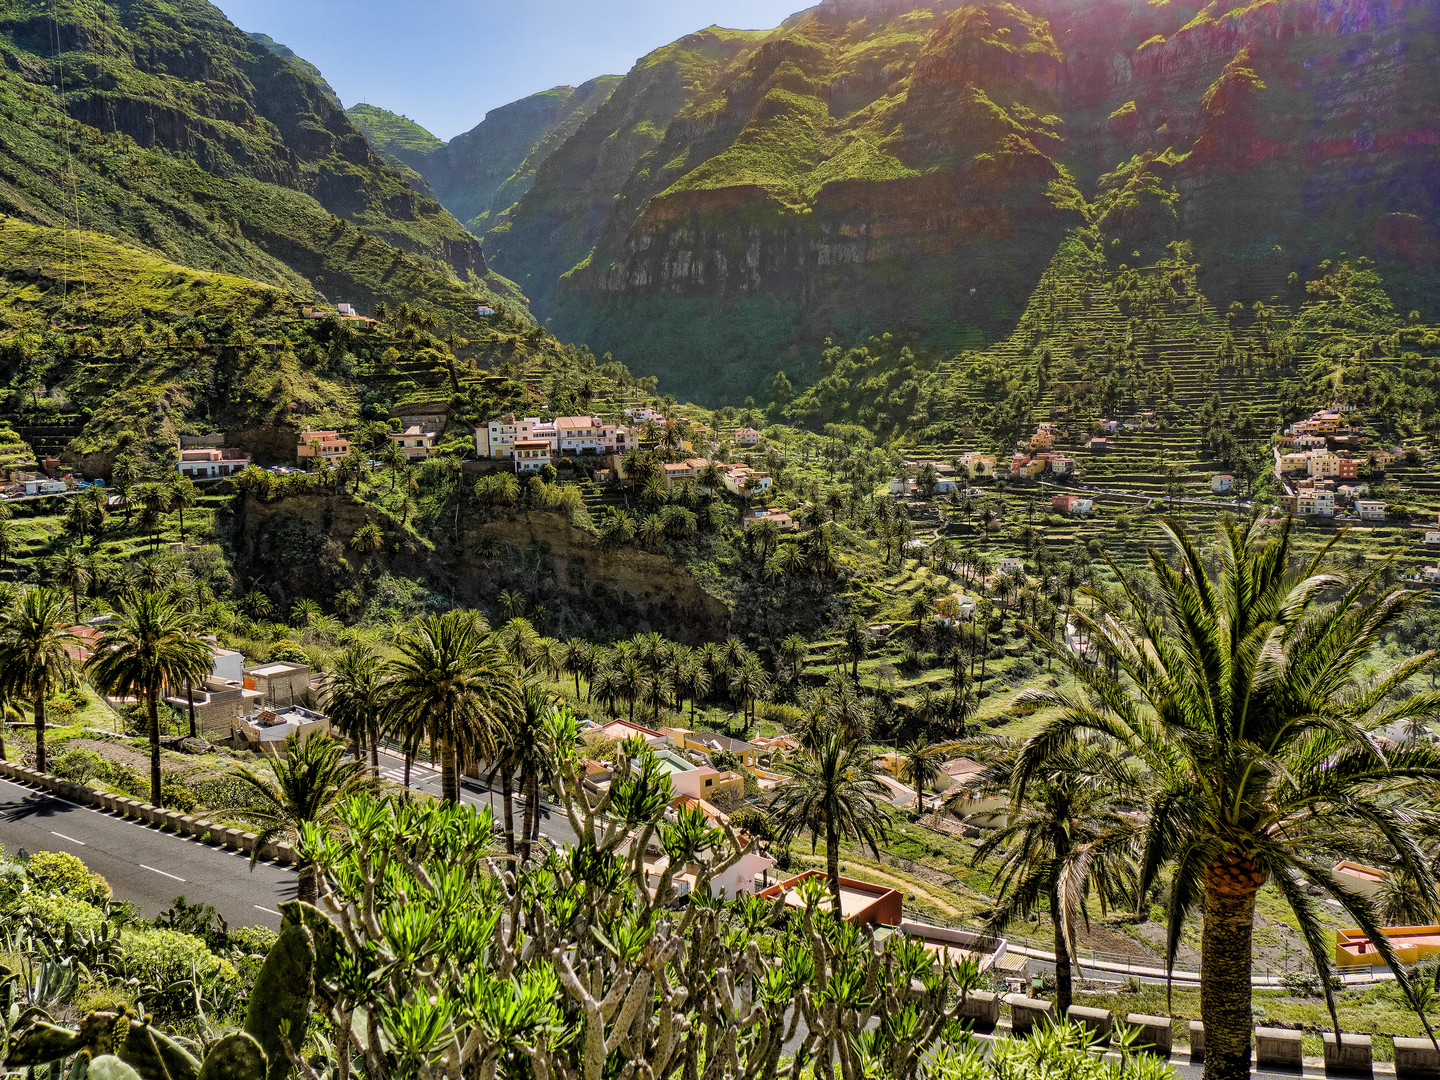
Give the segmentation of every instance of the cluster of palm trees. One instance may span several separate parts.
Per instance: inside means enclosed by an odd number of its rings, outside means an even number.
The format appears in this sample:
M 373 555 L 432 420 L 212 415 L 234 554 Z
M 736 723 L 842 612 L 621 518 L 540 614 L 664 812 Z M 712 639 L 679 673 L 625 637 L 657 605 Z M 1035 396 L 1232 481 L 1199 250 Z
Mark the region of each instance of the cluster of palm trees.
M 32 588 L 22 593 L 0 613 L 0 699 L 29 701 L 34 716 L 36 768 L 46 771 L 45 706 L 50 694 L 73 685 L 82 671 L 100 691 L 118 697 L 134 697 L 145 709 L 151 761 L 151 802 L 161 805 L 159 698 L 166 689 L 191 688 L 210 672 L 212 661 L 211 645 L 202 637 L 199 619 L 173 597 L 146 589 L 121 599 L 84 665 L 78 660 L 83 642 L 74 632 L 64 595 L 49 588 Z
M 651 631 L 600 649 L 578 639 L 551 646 L 542 642 L 536 648 L 547 655 L 540 664 L 553 672 L 574 677 L 578 699 L 582 678 L 586 681 L 585 700 L 601 706 L 613 717 L 624 707 L 627 719 L 658 719 L 664 711 L 682 712 L 688 700 L 692 721 L 699 702 L 729 700 L 740 712 L 740 728 L 746 732 L 755 722 L 757 705 L 766 698 L 775 682 L 792 687 L 804 671 L 808 646 L 803 638 L 793 634 L 778 644 L 773 669 L 767 667 L 760 656 L 736 638 L 690 648 Z

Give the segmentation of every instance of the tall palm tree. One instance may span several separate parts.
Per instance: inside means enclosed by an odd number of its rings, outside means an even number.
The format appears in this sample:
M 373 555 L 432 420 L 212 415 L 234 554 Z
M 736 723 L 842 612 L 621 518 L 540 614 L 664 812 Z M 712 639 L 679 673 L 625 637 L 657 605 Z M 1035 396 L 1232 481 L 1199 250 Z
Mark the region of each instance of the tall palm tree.
M 574 676 L 576 700 L 580 700 L 582 675 L 588 677 L 594 669 L 595 661 L 595 654 L 589 643 L 580 638 L 573 638 L 563 643 L 561 660 L 564 671 Z
M 518 860 L 522 864 L 529 862 L 532 842 L 538 834 L 540 787 L 550 782 L 553 772 L 553 759 L 545 738 L 545 724 L 552 708 L 549 696 L 540 686 L 530 682 L 523 687 L 521 705 L 497 734 L 498 739 L 491 777 L 499 776 L 501 780 L 507 854 L 513 858 L 517 855 L 517 846 L 514 825 L 512 783 L 518 779 L 519 792 L 526 801 L 518 848 Z
M 162 785 L 158 701 L 164 687 L 188 687 L 208 675 L 212 664 L 212 646 L 201 637 L 198 618 L 167 597 L 153 591 L 143 591 L 117 606 L 117 619 L 101 637 L 85 666 L 96 686 L 111 695 L 133 695 L 144 700 L 147 711 L 151 764 L 151 803 L 160 806 Z
M 184 514 L 186 510 L 194 507 L 197 499 L 196 485 L 187 477 L 177 475 L 168 485 L 167 498 L 169 508 L 178 512 L 178 522 L 181 545 L 185 543 L 185 529 Z
M 888 792 L 875 775 L 874 763 L 866 746 L 859 740 L 848 739 L 840 726 L 829 722 L 818 732 L 813 744 L 778 765 L 778 770 L 790 779 L 777 790 L 771 813 L 782 845 L 803 832 L 810 832 L 813 850 L 823 834 L 826 846 L 827 870 L 835 914 L 840 914 L 839 846 L 843 839 L 853 838 L 869 845 L 878 859 L 878 844 L 888 836 L 888 817 L 884 806 Z
M 346 648 L 336 660 L 333 670 L 323 675 L 321 695 L 327 711 L 341 732 L 356 739 L 356 759 L 364 760 L 368 745 L 371 773 L 378 776 L 378 748 L 380 727 L 388 689 L 383 662 L 370 647 L 360 642 Z
M 1072 1003 L 1072 965 L 1076 957 L 1077 923 L 1087 918 L 1086 900 L 1093 892 L 1103 909 L 1133 899 L 1137 828 L 1130 813 L 1137 806 L 1141 775 L 1130 763 L 1115 758 L 1101 740 L 1078 740 L 1030 785 L 1023 802 L 1013 802 L 1003 825 L 990 831 L 973 857 L 976 865 L 999 854 L 994 874 L 999 901 L 989 917 L 988 929 L 998 934 L 1017 920 L 1043 909 L 1050 919 L 1054 937 L 1057 1009 L 1063 1011 Z M 1016 744 L 999 746 L 996 759 L 981 777 L 980 790 L 1008 791 Z
M 1031 693 L 1027 699 L 1057 706 L 1058 714 L 1028 741 L 1017 760 L 1011 797 L 1023 806 L 1031 781 L 1042 778 L 1082 731 L 1112 740 L 1112 753 L 1127 753 L 1149 773 L 1138 893 L 1145 896 L 1164 865 L 1172 868 L 1167 959 L 1173 961 L 1185 917 L 1202 910 L 1201 1012 L 1207 1035 L 1206 1076 L 1211 1080 L 1248 1077 L 1250 1056 L 1252 935 L 1257 892 L 1269 881 L 1290 906 L 1321 974 L 1331 971 L 1330 944 L 1305 883 L 1335 898 L 1393 968 L 1397 958 L 1379 927 L 1373 902 L 1336 880 L 1328 867 L 1335 857 L 1363 859 L 1379 847 L 1435 901 L 1435 878 L 1412 834 L 1418 794 L 1440 781 L 1440 752 L 1426 745 L 1387 750 L 1373 733 L 1414 716 L 1440 713 L 1440 693 L 1406 693 L 1406 682 L 1435 658 L 1431 651 L 1409 659 L 1367 683 L 1357 677 L 1369 650 L 1417 597 L 1381 584 L 1383 566 L 1352 582 L 1328 569 L 1334 539 L 1309 560 L 1295 560 L 1290 519 L 1270 535 L 1258 514 L 1245 526 L 1226 518 L 1218 529 L 1218 582 L 1209 578 L 1205 559 L 1178 522 L 1162 521 L 1177 563 L 1152 549 L 1153 602 L 1146 602 L 1129 575 L 1110 563 L 1120 585 L 1119 596 L 1090 592 L 1091 610 L 1075 610 L 1070 618 L 1109 662 L 1097 665 L 1036 635 L 1072 673 L 1075 685 Z M 1336 1014 L 1328 978 L 1323 980 L 1333 1020 Z
M 389 699 L 389 710 L 424 728 L 440 748 L 443 799 L 453 804 L 459 803 L 459 779 L 462 756 L 494 753 L 498 732 L 522 705 L 517 671 L 477 613 L 458 609 L 411 623 L 395 643 L 400 655 L 387 667 L 392 689 Z
M 69 590 L 71 595 L 75 624 L 80 622 L 79 594 L 86 589 L 91 579 L 89 562 L 77 545 L 73 545 L 64 552 L 54 558 L 51 562 L 50 569 L 56 582 Z
M 58 591 L 36 588 L 27 591 L 0 614 L 0 698 L 29 698 L 33 704 L 36 768 L 43 773 L 47 770 L 45 730 L 45 702 L 53 690 L 73 685 L 76 667 L 67 649 L 80 645 L 80 639 L 70 631 L 70 622 L 65 615 L 65 596 Z
M 248 766 L 237 767 L 231 774 L 251 791 L 255 801 L 244 813 L 259 826 L 258 841 L 251 855 L 252 869 L 260 857 L 261 848 L 270 841 L 282 838 L 294 842 L 305 825 L 332 828 L 338 820 L 338 808 L 352 796 L 371 789 L 375 781 L 366 775 L 363 762 L 345 760 L 343 746 L 317 733 L 303 739 L 293 735 L 287 740 L 283 756 L 267 758 L 268 776 Z M 318 903 L 319 869 L 314 863 L 299 864 L 297 899 L 310 904 Z

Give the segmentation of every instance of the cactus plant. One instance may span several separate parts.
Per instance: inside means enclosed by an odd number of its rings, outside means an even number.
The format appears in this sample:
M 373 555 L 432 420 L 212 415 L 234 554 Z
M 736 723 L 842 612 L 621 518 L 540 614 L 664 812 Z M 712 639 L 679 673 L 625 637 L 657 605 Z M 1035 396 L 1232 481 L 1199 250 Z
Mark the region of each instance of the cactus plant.
M 141 1075 L 133 1068 L 117 1057 L 109 1055 L 102 1055 L 90 1061 L 86 1075 L 87 1080 L 142 1080 Z
M 240 1032 L 224 1037 L 212 1047 L 206 1056 L 198 1080 L 265 1080 L 268 1065 L 266 1056 L 259 1042 L 248 1033 Z
M 147 1023 L 132 1020 L 118 1054 L 122 1060 L 134 1068 L 144 1080 L 198 1080 L 201 1064 L 192 1054 L 172 1038 Z
M 269 1064 L 267 1080 L 284 1080 L 290 1069 L 290 1060 L 283 1047 L 286 1036 L 296 1049 L 304 1042 L 314 993 L 314 973 L 316 953 L 313 935 L 301 919 L 286 919 L 278 939 L 267 956 L 253 987 L 244 1029 L 259 1043 Z M 282 1023 L 288 1024 L 288 1031 L 282 1033 Z

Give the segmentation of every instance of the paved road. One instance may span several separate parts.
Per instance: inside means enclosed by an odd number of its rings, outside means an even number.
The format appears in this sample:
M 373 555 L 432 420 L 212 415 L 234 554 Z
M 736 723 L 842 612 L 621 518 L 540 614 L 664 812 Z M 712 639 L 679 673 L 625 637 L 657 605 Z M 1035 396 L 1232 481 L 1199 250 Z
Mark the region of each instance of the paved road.
M 250 870 L 248 856 L 225 851 L 67 801 L 50 794 L 6 781 L 0 781 L 0 842 L 9 854 L 17 852 L 63 851 L 77 856 L 93 871 L 107 878 L 117 898 L 134 901 L 145 915 L 154 916 L 168 909 L 180 894 L 189 902 L 211 904 L 231 926 L 263 925 L 279 928 L 278 904 L 295 896 L 295 874 L 286 867 L 262 862 Z

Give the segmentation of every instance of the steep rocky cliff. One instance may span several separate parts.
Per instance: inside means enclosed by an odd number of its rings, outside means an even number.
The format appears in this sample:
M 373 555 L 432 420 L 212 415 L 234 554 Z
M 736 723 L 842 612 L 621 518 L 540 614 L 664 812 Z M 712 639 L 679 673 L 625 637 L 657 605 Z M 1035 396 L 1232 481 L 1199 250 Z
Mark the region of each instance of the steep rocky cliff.
M 802 371 L 823 336 L 914 329 L 936 345 L 955 347 L 1008 330 L 1066 229 L 1088 219 L 1117 244 L 1149 254 L 1176 238 L 1192 239 L 1204 267 L 1203 289 L 1215 299 L 1265 299 L 1287 292 L 1289 275 L 1343 251 L 1373 256 L 1400 287 L 1400 304 L 1433 310 L 1440 257 L 1440 95 L 1440 0 L 1262 0 L 1254 1 L 1031 0 L 1029 4 L 828 0 L 766 35 L 706 31 L 641 61 L 603 106 L 540 168 L 535 185 L 486 238 L 498 271 L 519 282 L 552 328 L 666 378 L 679 394 L 718 400 L 754 392 L 777 367 Z

